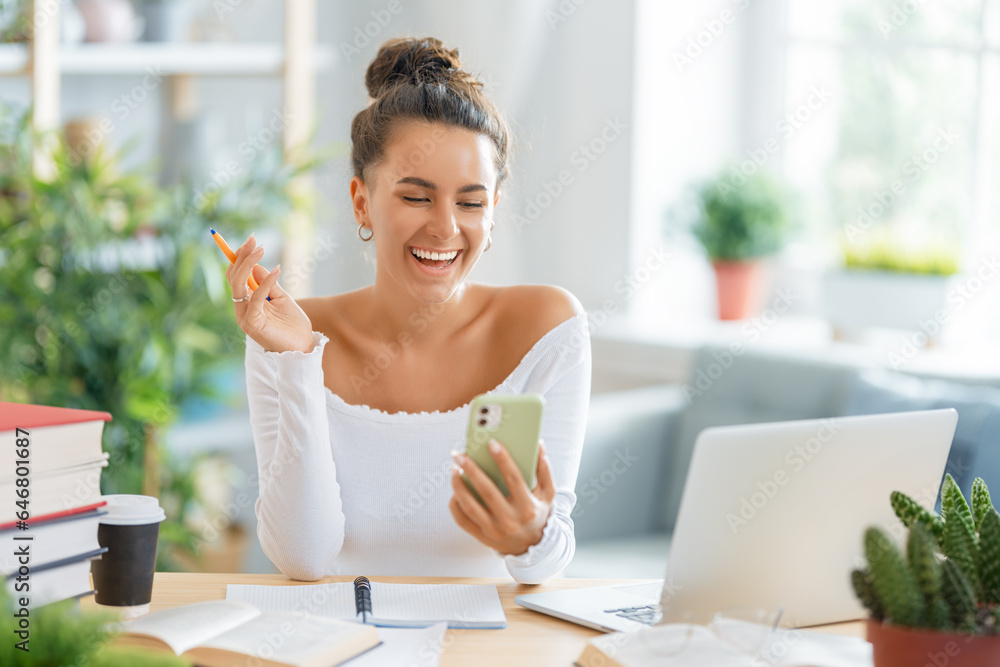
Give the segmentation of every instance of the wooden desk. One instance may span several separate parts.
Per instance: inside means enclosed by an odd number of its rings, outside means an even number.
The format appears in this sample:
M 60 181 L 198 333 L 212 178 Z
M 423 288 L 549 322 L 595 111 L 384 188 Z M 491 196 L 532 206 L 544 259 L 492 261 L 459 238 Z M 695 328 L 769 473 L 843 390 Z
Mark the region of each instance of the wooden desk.
M 370 577 L 374 581 L 397 583 L 423 583 L 496 584 L 509 626 L 503 630 L 448 630 L 440 663 L 442 667 L 474 665 L 485 667 L 496 665 L 523 667 L 535 665 L 550 667 L 569 666 L 578 658 L 588 639 L 602 633 L 528 610 L 513 603 L 515 595 L 618 583 L 636 583 L 636 580 L 584 579 L 557 579 L 540 586 L 520 585 L 506 579 L 398 577 Z M 201 601 L 226 598 L 226 584 L 296 585 L 353 581 L 354 577 L 328 576 L 316 582 L 299 582 L 290 580 L 282 575 L 256 574 L 159 573 L 155 573 L 151 611 Z M 817 630 L 845 635 L 864 636 L 864 626 L 862 621 L 824 626 Z M 83 608 L 97 608 L 92 596 L 83 600 Z

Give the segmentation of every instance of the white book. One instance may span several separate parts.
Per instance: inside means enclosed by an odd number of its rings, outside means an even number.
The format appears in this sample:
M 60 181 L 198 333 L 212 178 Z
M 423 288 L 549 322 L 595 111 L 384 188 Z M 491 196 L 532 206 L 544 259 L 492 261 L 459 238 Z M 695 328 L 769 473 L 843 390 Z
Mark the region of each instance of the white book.
M 102 469 L 108 466 L 108 454 L 104 453 L 89 461 L 42 472 L 33 472 L 30 480 L 30 494 L 23 506 L 14 502 L 25 502 L 15 497 L 16 485 L 14 479 L 0 479 L 0 498 L 10 500 L 0 503 L 0 524 L 8 524 L 22 518 L 18 515 L 26 510 L 32 518 L 59 512 L 63 512 L 90 505 L 101 501 L 100 481 Z
M 30 523 L 28 529 L 22 530 L 12 527 L 0 531 L 0 575 L 7 575 L 17 570 L 22 563 L 21 555 L 26 549 L 30 556 L 29 561 L 32 567 L 51 563 L 80 554 L 100 549 L 97 532 L 100 518 L 108 513 L 103 508 L 86 512 Z

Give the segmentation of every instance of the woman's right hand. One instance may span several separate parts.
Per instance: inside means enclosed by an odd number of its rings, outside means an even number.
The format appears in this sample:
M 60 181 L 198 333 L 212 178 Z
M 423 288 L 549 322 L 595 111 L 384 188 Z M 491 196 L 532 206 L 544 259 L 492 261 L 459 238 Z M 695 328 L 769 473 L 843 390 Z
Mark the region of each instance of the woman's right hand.
M 226 269 L 226 276 L 230 283 L 234 299 L 239 299 L 251 293 L 247 280 L 252 273 L 259 286 L 248 301 L 234 302 L 236 320 L 242 330 L 267 351 L 279 352 L 296 350 L 309 353 L 314 347 L 313 331 L 310 319 L 300 307 L 277 283 L 280 266 L 269 272 L 257 263 L 263 255 L 263 247 L 256 246 L 256 240 L 252 234 L 236 252 L 236 260 Z

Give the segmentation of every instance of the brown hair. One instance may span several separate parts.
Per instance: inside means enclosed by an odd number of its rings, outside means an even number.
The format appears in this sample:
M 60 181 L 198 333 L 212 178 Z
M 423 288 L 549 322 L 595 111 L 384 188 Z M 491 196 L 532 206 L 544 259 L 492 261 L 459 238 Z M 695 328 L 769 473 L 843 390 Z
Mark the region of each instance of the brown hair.
M 351 128 L 352 149 L 351 158 L 355 175 L 364 181 L 369 168 L 378 166 L 384 157 L 385 148 L 394 138 L 403 120 L 418 120 L 463 128 L 489 137 L 493 144 L 498 188 L 507 174 L 511 140 L 509 127 L 483 89 L 483 84 L 469 72 L 462 70 L 457 49 L 446 49 L 439 39 L 427 38 L 396 38 L 383 44 L 366 72 L 366 85 L 372 102 L 354 117 Z

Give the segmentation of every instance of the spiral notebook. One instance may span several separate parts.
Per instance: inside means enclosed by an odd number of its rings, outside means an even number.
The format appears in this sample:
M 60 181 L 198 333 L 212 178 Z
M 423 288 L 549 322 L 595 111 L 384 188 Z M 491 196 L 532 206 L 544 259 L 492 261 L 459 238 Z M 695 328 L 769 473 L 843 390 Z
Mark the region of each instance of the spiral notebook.
M 305 585 L 256 585 L 228 584 L 226 599 L 246 601 L 263 611 L 306 611 L 341 620 L 354 620 L 375 626 L 405 628 L 428 627 L 440 622 L 447 622 L 449 628 L 471 629 L 501 629 L 506 627 L 506 618 L 495 585 L 433 584 L 402 584 L 371 582 L 370 596 L 371 612 L 363 615 L 358 612 L 354 582 Z

